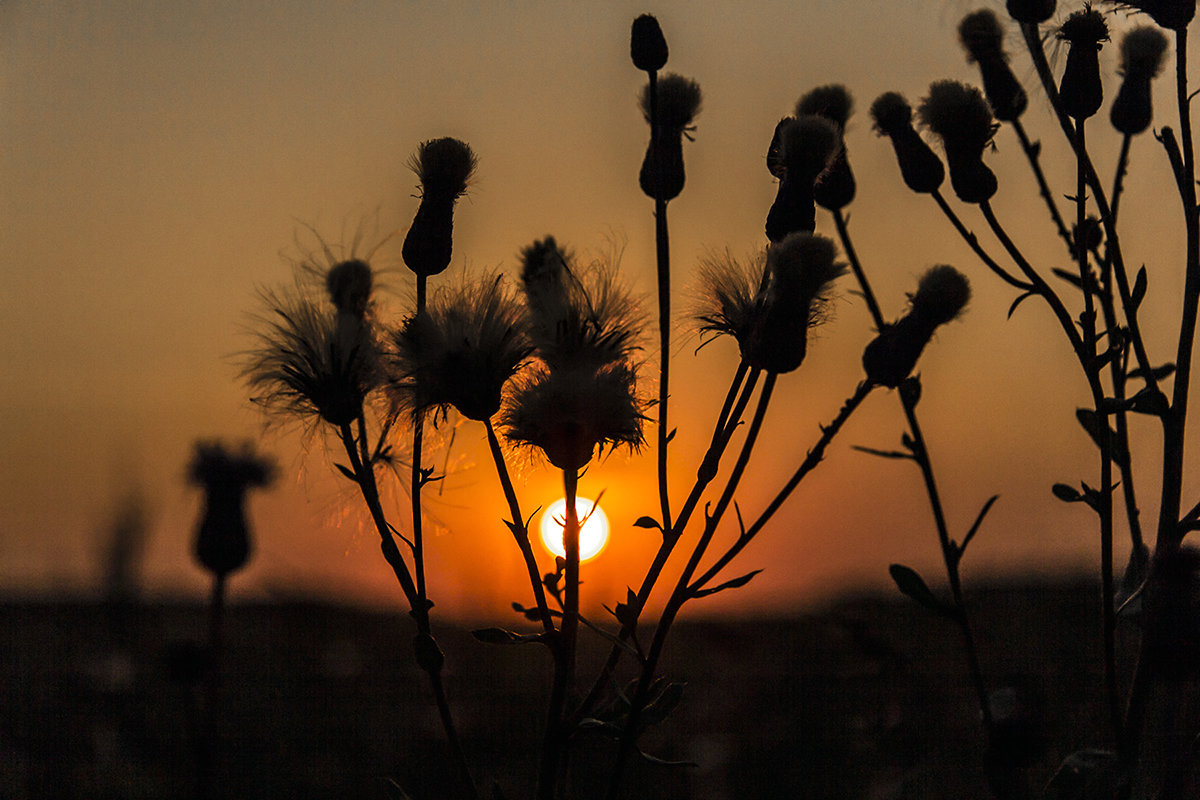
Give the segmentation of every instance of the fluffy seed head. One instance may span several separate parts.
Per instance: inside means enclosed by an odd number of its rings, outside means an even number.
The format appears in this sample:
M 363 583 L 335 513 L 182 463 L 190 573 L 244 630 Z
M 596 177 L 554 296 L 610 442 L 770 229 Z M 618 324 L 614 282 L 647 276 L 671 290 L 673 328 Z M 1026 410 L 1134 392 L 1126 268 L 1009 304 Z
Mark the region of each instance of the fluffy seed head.
M 1044 22 L 1053 16 L 1056 6 L 1056 0 L 1007 0 L 1006 7 L 1009 14 L 1019 22 L 1036 24 Z
M 970 61 L 977 62 L 1004 57 L 1003 46 L 1003 30 L 995 13 L 989 9 L 984 9 L 967 14 L 961 21 L 958 30 L 960 42 L 968 52 Z
M 703 258 L 698 269 L 699 293 L 696 316 L 702 337 L 708 334 L 713 336 L 730 335 L 736 340 L 743 358 L 747 356 L 747 348 L 761 313 L 764 302 L 762 288 L 766 257 L 765 249 L 753 259 L 743 262 L 734 258 L 728 251 Z
M 316 417 L 336 426 L 350 423 L 358 416 L 368 395 L 379 386 L 380 378 L 374 331 L 369 319 L 339 313 L 332 306 L 301 294 L 265 291 L 261 294 L 269 314 L 259 319 L 258 346 L 247 354 L 243 377 L 253 393 L 252 401 L 261 404 L 268 412 L 303 419 Z
M 795 118 L 787 118 L 777 125 L 775 137 L 768 154 L 768 166 L 776 177 L 786 176 L 811 183 L 827 168 L 841 147 L 839 131 L 835 124 L 826 118 L 811 113 Z
M 465 192 L 477 166 L 477 157 L 467 144 L 455 138 L 446 137 L 422 142 L 409 163 L 410 168 L 418 175 L 423 195 L 441 198 L 457 198 Z
M 540 450 L 554 466 L 563 470 L 580 470 L 591 460 L 597 448 L 624 446 L 636 451 L 642 445 L 643 405 L 638 396 L 636 371 L 629 363 L 622 362 L 598 368 L 553 368 L 540 370 L 518 382 L 502 413 L 501 426 L 509 443 Z
M 911 127 L 912 123 L 912 108 L 904 96 L 897 92 L 891 91 L 880 95 L 871 105 L 870 114 L 874 124 L 874 128 L 879 135 L 892 136 Z
M 804 95 L 797 102 L 795 112 L 796 116 L 815 115 L 822 117 L 834 123 L 840 131 L 844 131 L 847 122 L 853 110 L 853 99 L 846 87 L 834 84 L 815 88 Z
M 369 305 L 373 284 L 373 275 L 371 267 L 362 259 L 350 259 L 336 264 L 326 274 L 326 287 L 333 303 L 339 312 L 363 318 Z
M 665 130 L 680 133 L 692 126 L 695 117 L 699 112 L 702 101 L 702 94 L 698 83 L 693 80 L 674 73 L 667 73 L 658 78 L 657 84 L 659 125 Z M 640 102 L 646 121 L 650 123 L 650 106 L 649 83 L 643 89 Z
M 218 442 L 197 442 L 189 472 L 189 479 L 205 491 L 204 510 L 196 530 L 193 553 L 202 566 L 215 575 L 224 576 L 244 566 L 250 554 L 250 534 L 244 507 L 245 495 L 248 489 L 268 485 L 273 477 L 274 468 L 272 462 L 255 454 L 247 443 L 239 454 L 231 452 Z
M 991 141 L 996 129 L 991 110 L 979 89 L 953 80 L 941 80 L 930 85 L 928 95 L 917 108 L 920 122 L 942 139 L 947 149 L 961 148 L 974 153 L 981 153 Z
M 637 68 L 648 72 L 660 70 L 665 66 L 668 56 L 668 47 L 660 25 L 654 15 L 644 14 L 634 19 L 631 32 L 631 58 Z
M 917 291 L 911 298 L 912 313 L 935 325 L 945 324 L 958 316 L 970 299 L 971 291 L 967 278 L 954 268 L 947 265 L 939 265 L 931 268 L 919 279 Z
M 484 275 L 480 279 L 438 289 L 422 312 L 410 317 L 389 333 L 390 351 L 384 359 L 388 374 L 387 392 L 397 408 L 416 411 L 436 408 L 443 416 L 451 406 L 470 420 L 485 421 L 498 412 L 503 388 L 533 351 L 524 329 L 524 317 L 520 306 L 500 275 Z
M 1120 47 L 1121 60 L 1120 67 L 1121 73 L 1128 78 L 1154 78 L 1161 72 L 1168 45 L 1167 37 L 1159 29 L 1147 26 L 1131 29 L 1123 38 Z
M 1059 39 L 1069 42 L 1072 48 L 1079 47 L 1087 47 L 1099 50 L 1101 42 L 1109 40 L 1109 33 L 1107 24 L 1102 14 L 1088 5 L 1083 9 L 1070 14 L 1060 27 L 1057 35 Z

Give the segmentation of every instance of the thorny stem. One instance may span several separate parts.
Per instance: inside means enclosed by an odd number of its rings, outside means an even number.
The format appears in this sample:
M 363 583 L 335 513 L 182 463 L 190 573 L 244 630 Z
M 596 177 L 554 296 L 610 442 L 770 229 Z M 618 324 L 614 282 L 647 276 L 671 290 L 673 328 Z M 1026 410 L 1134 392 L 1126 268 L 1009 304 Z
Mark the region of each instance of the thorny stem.
M 608 793 L 609 800 L 616 800 L 625 766 L 635 745 L 642 714 L 668 632 L 678 612 L 686 601 L 695 595 L 689 583 L 708 547 L 724 514 L 734 497 L 741 478 L 750 459 L 769 404 L 777 377 L 776 373 L 768 372 L 756 408 L 736 463 L 727 479 L 726 485 L 713 511 L 706 514 L 705 529 L 666 604 L 657 626 L 639 678 L 621 738 Z
M 635 633 L 640 616 L 670 555 L 686 527 L 703 491 L 716 475 L 719 461 L 740 421 L 756 385 L 760 370 L 756 368 L 751 370 L 743 360 L 737 369 L 716 424 L 710 444 L 692 489 L 671 529 L 663 532 L 663 540 L 636 594 L 636 607 L 629 610 L 631 622 L 621 627 L 619 638 L 622 643 Z M 614 644 L 604 665 L 587 696 L 573 717 L 577 720 L 587 714 L 599 700 L 624 652 L 624 648 Z
M 564 497 L 566 506 L 563 539 L 566 564 L 564 578 L 565 586 L 562 621 L 558 645 L 555 649 L 555 669 L 548 714 L 538 795 L 540 800 L 554 800 L 560 793 L 566 773 L 568 729 L 564 722 L 565 703 L 573 685 L 579 617 L 579 523 L 576 506 L 578 475 L 573 469 L 563 470 Z
M 1111 213 L 1114 225 L 1116 224 L 1120 200 L 1123 189 L 1123 183 L 1127 170 L 1132 138 L 1131 134 L 1124 134 L 1115 172 L 1111 203 Z
M 1046 179 L 1040 163 L 1040 143 L 1032 143 L 1019 119 L 1013 119 L 1011 124 L 1020 141 L 1025 154 L 1034 174 L 1040 193 L 1046 204 L 1059 235 L 1066 243 L 1069 248 L 1073 247 L 1072 238 L 1063 220 Z
M 555 628 L 545 595 L 545 591 L 529 538 L 529 534 L 502 451 L 491 420 L 484 421 L 491 453 L 512 517 L 512 532 L 525 562 L 528 574 L 545 633 L 551 638 L 555 634 Z
M 990 737 L 993 732 L 992 716 L 974 639 L 962 594 L 958 567 L 962 551 L 951 543 L 942 503 L 935 479 L 932 464 L 916 412 L 916 404 L 905 401 L 905 394 L 899 393 L 904 408 L 913 444 L 912 455 L 921 470 L 931 507 L 956 610 L 956 620 L 963 635 L 969 670 L 977 695 L 986 734 Z M 861 267 L 855 267 L 855 274 L 878 329 L 882 330 L 885 324 L 878 303 Z M 853 266 L 858 260 L 849 256 L 853 251 L 848 229 L 841 223 L 839 214 L 838 231 Z

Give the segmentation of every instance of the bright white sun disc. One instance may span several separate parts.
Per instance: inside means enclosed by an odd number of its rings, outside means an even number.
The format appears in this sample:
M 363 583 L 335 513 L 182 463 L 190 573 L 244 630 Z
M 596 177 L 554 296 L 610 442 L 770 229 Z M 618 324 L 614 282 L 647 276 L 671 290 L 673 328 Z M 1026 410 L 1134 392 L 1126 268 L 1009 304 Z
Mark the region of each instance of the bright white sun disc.
M 602 509 L 595 505 L 593 500 L 581 497 L 576 497 L 576 513 L 583 524 L 580 531 L 580 560 L 587 560 L 596 556 L 603 550 L 609 536 L 609 523 Z M 550 505 L 543 513 L 540 524 L 540 530 L 543 543 L 549 551 L 558 556 L 565 556 L 563 541 L 563 529 L 566 505 L 565 499 L 559 499 Z

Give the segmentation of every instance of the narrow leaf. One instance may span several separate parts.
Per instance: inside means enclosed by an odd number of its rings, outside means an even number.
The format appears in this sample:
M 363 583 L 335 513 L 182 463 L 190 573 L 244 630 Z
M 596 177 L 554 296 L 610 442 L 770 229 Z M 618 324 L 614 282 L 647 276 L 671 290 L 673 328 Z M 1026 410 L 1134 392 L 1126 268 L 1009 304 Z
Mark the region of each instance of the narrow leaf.
M 677 432 L 677 428 L 673 428 L 667 435 L 664 441 L 667 443 L 671 442 L 675 436 Z
M 913 460 L 912 454 L 904 452 L 883 450 L 862 446 L 853 445 L 852 449 L 868 454 L 889 459 L 900 459 Z
M 1057 483 L 1052 486 L 1052 491 L 1055 496 L 1062 501 L 1069 503 L 1083 501 L 1083 495 L 1072 486 L 1062 483 Z
M 1016 298 L 1009 307 L 1007 314 L 1007 318 L 1011 319 L 1016 310 L 1022 302 L 1031 297 L 1036 295 L 1036 291 L 1027 291 Z
M 637 749 L 638 754 L 641 758 L 654 765 L 670 767 L 682 767 L 699 768 L 697 763 L 689 761 L 672 761 L 653 756 L 639 749 Z
M 712 595 L 724 590 L 737 588 L 745 585 L 763 570 L 759 569 L 722 583 L 714 587 L 698 589 L 693 592 L 693 597 L 698 598 Z
M 890 575 L 902 593 L 929 609 L 945 615 L 950 615 L 951 610 L 933 594 L 919 574 L 914 570 L 906 566 L 898 564 L 893 564 L 888 567 Z
M 351 469 L 340 463 L 335 463 L 334 466 L 346 477 L 352 481 L 358 483 L 358 477 Z
M 1061 279 L 1070 283 L 1077 288 L 1082 288 L 1082 284 L 1079 275 L 1060 268 L 1053 268 L 1052 271 L 1055 275 Z
M 384 787 L 388 797 L 391 800 L 412 800 L 411 796 L 406 793 L 394 779 L 387 778 L 384 783 Z
M 963 540 L 962 545 L 957 548 L 957 552 L 961 555 L 969 543 L 975 536 L 988 512 L 999 497 L 999 495 L 993 495 L 984 504 L 971 527 Z
M 1175 363 L 1166 363 L 1157 367 L 1153 367 L 1150 372 L 1150 375 L 1155 381 L 1164 379 L 1172 374 L 1175 370 Z M 1133 378 L 1143 379 L 1147 377 L 1147 373 L 1140 368 L 1136 368 L 1128 373 L 1128 377 Z
M 1147 289 L 1147 272 L 1144 264 L 1138 272 L 1133 286 L 1131 290 L 1131 302 L 1134 312 L 1138 309 L 1145 296 Z
M 490 644 L 518 644 L 541 641 L 541 634 L 520 634 L 498 627 L 485 628 L 473 630 L 472 635 L 479 641 Z

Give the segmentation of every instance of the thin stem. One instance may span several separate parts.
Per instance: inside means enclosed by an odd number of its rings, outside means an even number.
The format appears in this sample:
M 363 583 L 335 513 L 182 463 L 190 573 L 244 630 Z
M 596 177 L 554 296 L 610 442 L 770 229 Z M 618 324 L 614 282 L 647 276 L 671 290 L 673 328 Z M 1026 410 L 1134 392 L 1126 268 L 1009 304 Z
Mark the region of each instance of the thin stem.
M 882 330 L 886 325 L 880 307 L 859 260 L 848 231 L 845 218 L 840 209 L 834 209 L 833 215 L 837 231 L 848 261 L 861 289 L 861 293 L 878 330 Z
M 972 249 L 984 264 L 995 274 L 1011 286 L 1027 292 L 1033 289 L 1033 285 L 1012 275 L 1002 267 L 983 249 L 974 233 L 968 230 L 961 220 L 939 191 L 935 190 L 932 195 L 943 213 L 955 228 L 962 238 Z
M 427 602 L 427 597 L 425 581 L 421 493 L 425 480 L 422 461 L 424 418 L 424 409 L 416 409 L 413 414 L 413 433 L 410 498 L 411 502 L 413 551 L 416 585 L 419 602 L 424 606 Z M 425 311 L 427 276 L 417 274 L 417 299 L 416 314 L 420 315 Z
M 648 699 L 648 692 L 654 680 L 655 671 L 671 626 L 680 608 L 693 594 L 689 583 L 715 533 L 721 519 L 732 501 L 750 458 L 772 396 L 777 374 L 768 372 L 757 406 L 740 453 L 715 508 L 708 514 L 704 531 L 667 602 L 654 634 L 631 704 L 628 717 L 623 730 L 607 796 L 611 800 L 618 796 L 622 773 L 635 744 L 643 709 Z
M 1058 234 L 1066 243 L 1068 248 L 1073 248 L 1072 238 L 1060 213 L 1041 166 L 1040 159 L 1040 143 L 1032 143 L 1019 119 L 1013 119 L 1011 124 L 1019 139 L 1034 174 L 1041 195 L 1050 213 Z
M 564 783 L 566 771 L 568 730 L 564 722 L 566 701 L 573 685 L 579 618 L 579 523 L 576 507 L 578 474 L 573 470 L 562 470 L 565 502 L 565 516 L 563 538 L 565 556 L 563 617 L 558 645 L 555 649 L 555 669 L 548 714 L 538 795 L 541 800 L 552 800 L 559 796 Z
M 670 340 L 671 318 L 669 232 L 667 218 L 667 200 L 655 197 L 655 231 L 659 329 L 660 367 L 658 400 L 657 461 L 657 475 L 663 530 L 671 529 L 667 462 L 670 436 L 668 410 L 670 370 Z M 658 141 L 662 135 L 658 109 L 657 82 L 657 70 L 649 70 L 649 86 L 651 141 L 650 152 L 659 159 Z M 654 168 L 655 174 L 662 177 L 661 165 L 655 164 Z
M 203 726 L 196 746 L 197 786 L 197 797 L 201 800 L 207 800 L 214 795 L 214 776 L 219 747 L 218 722 L 222 678 L 221 667 L 223 656 L 223 625 L 225 605 L 227 575 L 223 573 L 214 573 L 210 598 L 208 648 L 209 660 L 205 685 L 206 701 L 204 709 Z
M 1122 139 L 1122 143 L 1115 172 L 1111 203 L 1111 214 L 1114 225 L 1116 224 L 1120 200 L 1123 189 L 1123 183 L 1127 170 L 1133 135 L 1125 134 Z
M 549 636 L 553 636 L 555 628 L 545 595 L 545 590 L 529 538 L 529 534 L 502 451 L 491 420 L 484 420 L 490 449 L 500 482 L 509 506 L 512 522 L 511 529 L 524 560 L 545 633 Z

